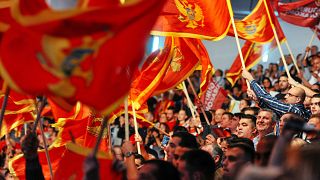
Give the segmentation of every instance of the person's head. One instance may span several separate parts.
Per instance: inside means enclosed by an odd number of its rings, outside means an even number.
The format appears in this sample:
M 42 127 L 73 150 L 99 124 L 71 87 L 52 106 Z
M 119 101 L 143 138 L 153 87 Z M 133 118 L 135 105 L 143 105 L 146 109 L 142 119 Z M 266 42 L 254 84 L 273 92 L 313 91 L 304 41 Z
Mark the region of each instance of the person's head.
M 311 52 L 311 55 L 316 55 L 318 52 L 318 46 L 315 45 L 311 46 L 311 50 L 310 48 Z M 319 3 L 319 2 L 318 1 L 318 3 Z
M 317 93 L 320 93 L 320 84 L 318 83 L 316 83 L 311 86 L 311 90 L 312 90 Z
M 294 180 L 306 179 L 311 180 L 316 180 L 320 179 L 319 163 L 320 161 L 320 144 L 318 143 L 310 143 L 312 144 L 307 144 L 301 147 L 301 148 L 297 150 L 299 151 L 294 153 L 294 156 L 290 156 L 290 157 L 286 163 L 289 170 L 290 169 L 291 169 L 291 173 L 293 173 L 292 178 Z
M 166 116 L 168 121 L 170 121 L 174 119 L 174 109 L 175 111 L 174 107 L 170 106 L 166 111 Z
M 286 74 L 282 74 L 279 79 L 279 88 L 281 92 L 285 92 L 285 91 L 289 90 L 290 86 L 290 85 L 288 81 L 288 76 Z
M 314 114 L 320 114 L 320 94 L 316 94 L 311 98 L 310 109 L 313 115 Z
M 320 131 L 320 114 L 313 114 L 309 119 L 309 121 L 307 123 L 315 128 L 315 130 Z M 312 139 L 318 136 L 315 134 L 307 134 L 307 139 Z
M 198 145 L 195 137 L 191 134 L 187 132 L 177 132 L 172 135 L 169 141 L 168 145 L 165 149 L 165 150 L 167 157 L 167 161 L 171 162 L 173 161 L 175 157 L 174 156 L 175 150 L 176 150 L 178 146 L 180 146 L 184 148 L 194 149 L 198 148 Z
M 272 88 L 272 84 L 270 79 L 268 77 L 264 77 L 262 80 L 263 87 L 266 89 Z
M 152 112 L 148 112 L 144 114 L 144 115 L 146 119 L 147 120 L 151 122 L 154 122 L 155 118 L 154 120 L 154 116 Z
M 265 136 L 260 139 L 257 145 L 255 157 L 255 165 L 260 166 L 267 166 L 271 152 L 275 143 L 277 139 L 277 136 L 271 135 L 267 136 Z
M 257 71 L 259 72 L 263 72 L 263 65 L 259 64 L 257 66 Z
M 167 118 L 166 113 L 161 113 L 160 115 L 159 122 L 162 123 L 166 123 L 167 122 Z
M 256 128 L 258 132 L 258 134 L 264 135 L 272 132 L 274 128 L 277 118 L 275 113 L 272 110 L 268 109 L 261 109 L 259 113 L 258 114 L 256 122 Z
M 232 113 L 228 112 L 224 112 L 222 116 L 222 120 L 220 125 L 221 125 L 222 128 L 229 128 L 231 124 L 232 119 L 234 115 Z
M 221 69 L 217 69 L 215 72 L 214 76 L 216 77 L 220 77 L 223 76 L 223 71 Z
M 289 112 L 284 114 L 283 114 L 280 119 L 279 128 L 281 134 L 283 129 L 283 128 L 286 122 L 292 118 L 293 118 L 298 115 L 294 114 L 296 113 Z
M 138 174 L 138 180 L 164 180 L 162 179 L 171 180 L 178 180 L 180 179 L 180 175 L 177 169 L 170 163 L 165 161 L 159 160 L 148 160 L 150 161 L 146 161 L 143 166 L 139 169 Z
M 230 122 L 228 129 L 229 128 L 231 132 L 231 133 L 236 134 L 237 129 L 240 119 L 243 114 L 241 113 L 235 113 L 231 121 Z
M 239 122 L 237 133 L 238 137 L 245 138 L 253 139 L 255 137 L 256 131 L 256 117 L 252 115 L 247 115 L 243 114 Z
M 215 163 L 213 159 L 209 153 L 205 151 L 201 150 L 192 150 L 188 152 L 181 156 L 181 160 L 178 166 L 178 169 L 181 174 L 181 179 L 186 180 L 210 180 L 214 179 L 215 167 Z
M 311 61 L 313 65 L 315 71 L 319 71 L 320 69 L 320 56 L 316 55 L 314 55 Z
M 221 123 L 222 119 L 222 114 L 226 111 L 223 109 L 217 109 L 215 112 L 214 119 L 216 123 Z
M 170 130 L 169 126 L 165 123 L 160 123 L 159 128 L 160 129 L 165 132 L 168 133 L 170 132 Z M 164 134 L 161 132 L 160 130 L 160 134 Z
M 175 149 L 173 155 L 174 159 L 173 157 L 172 163 L 177 167 L 180 161 L 181 156 L 185 153 L 193 149 L 198 149 L 199 146 L 197 142 L 196 137 L 189 133 L 177 133 L 176 137 L 177 136 L 179 136 L 181 139 L 180 143 L 178 145 Z
M 302 88 L 298 87 L 294 87 L 290 88 L 285 97 L 285 102 L 289 104 L 303 104 L 304 100 L 305 100 L 306 94 L 304 90 Z
M 260 108 L 256 107 L 245 107 L 247 108 L 243 108 L 241 112 L 244 114 L 253 115 L 254 116 L 258 115 Z
M 178 121 L 185 121 L 188 117 L 185 110 L 183 109 L 181 109 L 178 114 L 178 119 L 177 117 Z
M 239 108 L 241 112 L 243 108 L 250 107 L 251 106 L 251 102 L 250 99 L 241 99 L 240 101 Z
M 231 142 L 225 154 L 225 158 L 223 162 L 223 168 L 224 172 L 223 176 L 227 178 L 234 178 L 242 167 L 248 164 L 250 164 L 254 162 L 254 156 L 255 154 L 253 142 L 251 140 L 244 138 L 238 138 L 236 142 Z

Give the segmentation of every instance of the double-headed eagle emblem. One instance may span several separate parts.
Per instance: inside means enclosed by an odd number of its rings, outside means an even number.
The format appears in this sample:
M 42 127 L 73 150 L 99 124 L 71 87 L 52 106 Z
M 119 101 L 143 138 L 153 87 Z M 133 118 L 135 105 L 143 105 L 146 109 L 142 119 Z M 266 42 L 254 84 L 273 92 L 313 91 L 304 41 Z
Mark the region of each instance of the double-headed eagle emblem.
M 194 3 L 194 5 L 190 4 L 189 4 L 187 0 L 175 0 L 175 2 L 176 6 L 180 13 L 179 17 L 178 18 L 181 22 L 185 22 L 189 23 L 185 26 L 188 28 L 196 29 L 198 26 L 204 27 L 204 19 L 203 12 L 201 8 L 198 4 Z

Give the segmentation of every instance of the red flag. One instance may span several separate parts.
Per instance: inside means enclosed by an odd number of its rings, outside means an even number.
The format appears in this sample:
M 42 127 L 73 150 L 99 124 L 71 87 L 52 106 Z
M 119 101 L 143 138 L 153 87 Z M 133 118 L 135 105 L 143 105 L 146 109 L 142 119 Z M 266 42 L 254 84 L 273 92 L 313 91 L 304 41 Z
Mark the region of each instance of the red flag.
M 163 79 L 154 92 L 153 95 L 157 95 L 175 87 L 192 74 L 196 68 L 200 63 L 200 61 L 205 53 L 200 53 L 200 50 L 206 50 L 201 48 L 204 46 L 198 45 L 202 43 L 200 39 L 184 38 L 178 38 L 174 37 L 173 40 L 173 46 L 174 48 L 172 54 L 172 59 L 169 67 Z
M 56 121 L 58 121 L 59 118 L 64 118 L 79 119 L 87 117 L 90 115 L 90 108 L 86 106 L 79 102 L 73 107 L 71 111 L 67 111 L 61 107 L 49 98 L 48 97 L 48 102 L 50 106 L 52 113 L 53 116 Z
M 58 169 L 56 170 L 54 175 L 55 179 L 63 180 L 74 179 L 79 180 L 83 179 L 84 174 L 83 173 L 83 164 L 85 159 L 92 151 L 91 149 L 79 146 L 75 144 L 67 144 L 66 146 L 67 150 L 66 151 L 63 155 L 60 162 Z M 112 158 L 110 154 L 107 154 L 103 152 L 98 152 L 97 157 L 99 164 L 100 179 L 108 179 L 113 180 L 122 179 L 122 174 L 116 172 L 112 170 Z
M 259 0 L 256 6 L 248 16 L 241 20 L 236 20 L 235 23 L 236 27 L 239 37 L 252 42 L 269 42 L 273 40 L 274 35 L 272 27 L 269 21 L 269 17 L 270 17 L 276 29 L 279 39 L 281 39 L 285 37 L 285 36 L 277 19 L 274 13 L 273 14 L 274 11 L 269 1 L 266 1 L 267 6 L 268 10 L 267 11 L 266 7 L 264 3 L 264 0 Z M 229 31 L 228 35 L 233 36 L 234 36 L 234 31 L 232 27 L 229 30 Z M 269 10 L 270 13 L 268 15 L 268 12 Z
M 53 11 L 45 8 L 41 9 L 25 9 L 30 6 L 14 6 L 14 16 L 19 24 L 12 24 L 10 28 L 5 34 L 0 48 L 2 57 L 0 66 L 1 74 L 13 89 L 35 95 L 59 96 L 71 102 L 78 100 L 101 111 L 109 112 L 119 104 L 120 100 L 129 90 L 132 74 L 138 65 L 144 53 L 145 45 L 148 34 L 164 2 L 157 0 L 145 0 L 133 5 L 121 6 L 109 6 L 97 8 L 79 8 L 63 11 Z M 20 4 L 26 4 L 26 0 L 21 0 Z M 116 48 L 120 52 L 114 52 Z M 19 49 L 19 53 L 15 52 Z
M 202 96 L 201 100 L 205 110 L 207 111 L 220 108 L 227 97 L 227 92 L 221 87 L 212 79 L 211 80 L 205 95 L 203 96 Z
M 275 40 L 271 41 L 273 42 L 261 44 L 263 43 L 255 43 L 248 41 L 247 40 L 241 50 L 243 55 L 244 60 L 246 69 L 248 70 L 254 66 L 259 62 L 260 58 L 267 54 L 275 48 L 277 47 L 276 41 Z M 241 75 L 242 71 L 242 66 L 240 58 L 240 56 L 238 55 L 231 66 L 226 75 L 227 80 L 232 84 L 232 87 Z
M 231 24 L 229 12 L 228 8 L 229 0 L 204 0 L 200 1 L 196 0 L 168 0 L 163 9 L 160 16 L 157 21 L 153 29 L 152 34 L 155 35 L 159 35 L 184 37 L 199 38 L 211 40 L 219 40 L 223 38 L 226 34 Z
M 5 111 L 4 118 L 2 123 L 2 127 L 0 137 L 2 137 L 8 133 L 13 129 L 27 122 L 33 121 L 35 117 L 35 111 L 36 109 L 35 100 L 28 96 L 22 95 L 13 91 L 11 91 L 8 98 L 6 110 Z M 0 97 L 0 104 L 2 104 L 4 99 L 5 94 L 1 94 Z
M 289 3 L 276 3 L 276 8 L 278 12 L 280 18 L 287 22 L 298 26 L 307 27 L 313 27 L 317 25 L 319 23 L 320 19 L 320 12 L 319 14 L 320 8 L 320 2 L 317 0 L 300 0 L 302 1 L 298 1 Z
M 11 173 L 15 176 L 20 179 L 26 179 L 25 174 L 25 163 L 26 165 L 25 159 L 22 154 L 16 156 L 9 160 L 8 166 Z M 66 149 L 65 146 L 50 148 L 49 153 L 52 166 L 53 172 L 54 173 L 60 165 L 61 156 L 65 153 Z M 40 151 L 38 151 L 38 155 L 39 159 L 45 179 L 50 179 L 50 173 L 44 149 Z
M 130 98 L 134 103 L 133 105 L 137 110 L 140 109 L 141 105 L 147 101 L 147 100 L 152 94 L 159 84 L 163 79 L 171 62 L 173 49 L 172 42 L 172 38 L 166 38 L 165 44 L 163 49 L 153 52 L 147 59 L 144 63 L 141 70 L 137 72 L 131 86 L 129 96 L 130 94 Z

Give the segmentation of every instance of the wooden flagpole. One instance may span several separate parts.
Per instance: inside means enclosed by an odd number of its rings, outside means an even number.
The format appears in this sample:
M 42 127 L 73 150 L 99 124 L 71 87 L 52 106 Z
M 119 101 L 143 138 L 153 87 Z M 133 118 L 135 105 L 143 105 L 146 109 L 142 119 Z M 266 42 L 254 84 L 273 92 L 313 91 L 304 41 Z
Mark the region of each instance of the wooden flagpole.
M 300 70 L 297 64 L 297 61 L 292 52 L 287 40 L 286 39 L 285 43 L 287 47 L 287 48 L 289 51 L 290 55 L 295 67 L 296 67 L 297 72 L 300 73 Z
M 125 140 L 128 141 L 129 141 L 129 123 L 128 108 L 128 97 L 126 97 L 124 102 L 125 114 Z
M 203 114 L 207 123 L 207 125 L 210 125 L 210 123 L 207 116 L 205 112 L 202 104 L 201 101 L 198 96 L 191 81 L 189 77 L 187 79 L 189 84 L 190 84 L 192 90 L 195 97 L 196 97 L 197 101 L 199 101 L 199 103 L 201 111 Z
M 134 104 L 132 100 L 131 103 L 133 113 L 134 123 L 135 135 L 139 135 L 138 128 L 138 126 L 136 118 L 136 114 L 135 109 L 133 105 Z M 137 148 L 138 154 L 141 154 L 140 143 L 141 142 L 136 142 L 137 146 Z
M 316 34 L 316 29 L 315 29 L 313 34 L 306 49 L 309 48 L 310 48 L 311 45 L 313 41 Z M 306 50 L 305 55 L 303 59 L 303 61 L 306 60 L 306 59 L 308 56 L 310 50 Z
M 5 92 L 4 100 L 3 101 L 1 110 L 0 115 L 0 134 L 1 134 L 3 119 L 4 117 L 7 104 L 10 91 L 10 89 L 7 85 Z
M 54 178 L 52 166 L 49 153 L 47 143 L 46 136 L 45 138 L 43 127 L 43 122 L 40 118 L 39 122 L 39 126 L 43 142 L 44 146 L 45 152 L 46 157 L 49 168 L 51 180 L 55 179 Z
M 182 81 L 183 87 L 183 92 L 184 92 L 187 99 L 190 110 L 191 110 L 192 116 L 194 119 L 196 118 L 194 112 L 194 107 L 191 101 L 187 91 L 186 86 L 184 81 Z
M 291 78 L 291 77 L 287 64 L 285 60 L 284 54 L 282 50 L 281 46 L 276 30 L 271 18 L 268 6 L 267 7 L 267 3 L 266 0 L 263 0 L 268 16 L 269 21 L 271 25 L 274 35 L 274 37 L 276 40 L 279 51 L 281 55 L 281 58 L 283 62 L 286 72 L 288 77 Z
M 237 47 L 241 62 L 242 66 L 242 69 L 246 69 L 246 68 L 242 52 L 240 45 L 240 44 L 237 31 L 235 24 L 233 13 L 232 7 L 230 1 L 227 0 L 228 7 L 229 11 L 230 19 L 231 17 L 232 26 L 234 31 Z M 248 81 L 246 80 L 247 85 L 248 89 L 250 89 L 250 85 Z
M 35 133 L 36 131 L 37 126 L 39 121 L 41 117 L 41 113 L 43 110 L 45 106 L 46 102 L 46 97 L 43 96 L 38 109 L 36 119 L 34 123 L 33 130 L 32 128 L 32 133 Z

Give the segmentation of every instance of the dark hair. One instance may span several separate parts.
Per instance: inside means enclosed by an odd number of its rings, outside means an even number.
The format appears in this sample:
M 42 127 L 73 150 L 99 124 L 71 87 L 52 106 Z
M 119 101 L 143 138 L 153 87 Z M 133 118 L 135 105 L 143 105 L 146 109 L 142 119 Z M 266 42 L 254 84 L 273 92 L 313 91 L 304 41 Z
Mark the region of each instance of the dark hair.
M 198 150 L 192 150 L 187 152 L 181 156 L 181 160 L 184 160 L 186 165 L 185 166 L 186 170 L 188 173 L 191 178 L 194 172 L 200 172 L 200 179 L 209 180 L 215 179 L 214 178 L 215 168 L 215 164 L 213 159 L 209 153 L 205 151 L 196 149 Z
M 273 86 L 271 81 L 270 78 L 266 77 L 263 77 L 262 82 L 262 84 L 264 80 L 266 80 L 270 83 L 270 87 L 268 88 L 272 88 Z
M 165 123 L 160 123 L 159 128 L 162 124 L 163 125 L 165 126 L 165 130 L 163 130 L 167 133 L 171 132 L 170 131 L 170 130 L 169 126 Z
M 247 114 L 243 114 L 241 117 L 241 120 L 243 118 L 250 119 L 252 123 L 254 126 L 255 128 L 256 124 L 256 120 L 257 118 L 255 116 Z
M 250 110 L 254 112 L 255 116 L 258 115 L 260 108 L 258 107 L 246 107 L 244 108 L 243 108 L 241 112 L 244 113 L 246 112 L 244 111 L 249 111 Z
M 193 149 L 197 149 L 199 146 L 195 137 L 191 134 L 187 132 L 177 132 L 172 135 L 172 137 L 179 137 L 181 140 L 179 144 L 179 146 L 188 148 Z
M 234 113 L 234 117 L 242 118 L 241 117 L 245 114 L 241 113 Z
M 221 115 L 226 115 L 230 118 L 228 119 L 232 119 L 234 116 L 235 115 L 230 112 L 225 112 Z
M 149 160 L 145 162 L 144 165 L 153 165 L 155 168 L 150 171 L 149 172 L 158 180 L 164 180 L 162 179 L 171 180 L 178 180 L 180 179 L 180 175 L 178 171 L 171 163 L 161 160 Z
M 211 122 L 212 118 L 212 113 L 209 111 L 205 111 L 205 115 L 207 116 L 209 122 Z M 202 122 L 206 122 L 205 117 L 203 113 L 199 113 L 200 121 Z
M 176 126 L 173 128 L 173 132 L 174 134 L 177 133 L 184 132 L 188 132 L 188 129 L 186 127 L 182 126 Z
M 244 157 L 246 161 L 254 162 L 255 151 L 253 142 L 250 139 L 246 138 L 233 138 L 233 139 L 229 141 L 229 148 L 239 148 L 243 150 L 245 155 L 245 157 Z
M 250 99 L 246 98 L 242 99 L 240 99 L 246 101 L 247 105 L 250 106 L 252 105 L 250 104 L 252 104 Z

